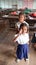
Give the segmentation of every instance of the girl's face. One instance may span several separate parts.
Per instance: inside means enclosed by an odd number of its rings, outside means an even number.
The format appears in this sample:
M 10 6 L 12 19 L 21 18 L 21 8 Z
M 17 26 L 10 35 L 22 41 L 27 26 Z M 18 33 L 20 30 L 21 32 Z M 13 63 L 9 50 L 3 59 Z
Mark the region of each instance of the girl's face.
M 22 23 L 23 23 L 25 17 L 23 16 L 25 15 L 20 15 L 19 21 Z
M 22 33 L 27 33 L 27 26 L 24 26 L 22 29 Z

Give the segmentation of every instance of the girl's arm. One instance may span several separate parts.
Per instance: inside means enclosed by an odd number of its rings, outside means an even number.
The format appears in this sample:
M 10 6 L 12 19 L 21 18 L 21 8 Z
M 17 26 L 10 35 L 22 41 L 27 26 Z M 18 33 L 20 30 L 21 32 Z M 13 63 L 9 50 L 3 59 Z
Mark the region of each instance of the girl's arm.
M 15 42 L 16 42 L 16 40 L 19 36 L 19 34 L 12 40 Z
M 16 41 L 16 40 L 19 36 L 20 35 L 22 34 L 22 28 L 17 35 L 13 40 L 15 43 Z

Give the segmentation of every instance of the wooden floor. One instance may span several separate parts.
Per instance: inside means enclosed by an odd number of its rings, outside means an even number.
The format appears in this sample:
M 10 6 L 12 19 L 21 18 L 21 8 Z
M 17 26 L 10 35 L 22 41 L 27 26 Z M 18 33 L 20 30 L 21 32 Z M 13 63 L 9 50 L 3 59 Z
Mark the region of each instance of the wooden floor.
M 6 30 L 6 32 L 5 31 L 3 33 L 0 34 L 0 65 L 36 65 L 36 51 L 34 51 L 34 49 L 31 46 L 29 51 L 29 64 L 28 61 L 25 62 L 23 58 L 19 63 L 16 63 L 15 59 L 16 59 L 16 47 L 17 46 L 16 43 L 13 43 L 12 39 L 15 33 L 15 31 L 8 31 Z M 5 34 L 5 33 L 7 33 Z M 31 35 L 31 34 L 30 35 Z

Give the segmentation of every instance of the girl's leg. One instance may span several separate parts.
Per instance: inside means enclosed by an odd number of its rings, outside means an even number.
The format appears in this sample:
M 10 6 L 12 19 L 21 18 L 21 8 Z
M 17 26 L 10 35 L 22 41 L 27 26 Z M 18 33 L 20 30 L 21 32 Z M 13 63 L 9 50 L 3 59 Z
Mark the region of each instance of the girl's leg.
M 17 49 L 17 53 L 15 54 L 17 54 L 17 58 L 21 60 L 23 57 L 23 45 L 18 45 Z
M 28 59 L 28 44 L 24 44 L 24 59 Z

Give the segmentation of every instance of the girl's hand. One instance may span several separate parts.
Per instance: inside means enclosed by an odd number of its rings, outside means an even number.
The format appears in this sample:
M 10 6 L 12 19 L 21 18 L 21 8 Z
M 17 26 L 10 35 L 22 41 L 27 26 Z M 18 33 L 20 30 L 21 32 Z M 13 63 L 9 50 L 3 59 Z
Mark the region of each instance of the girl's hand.
M 20 29 L 19 34 L 22 34 L 22 29 Z

